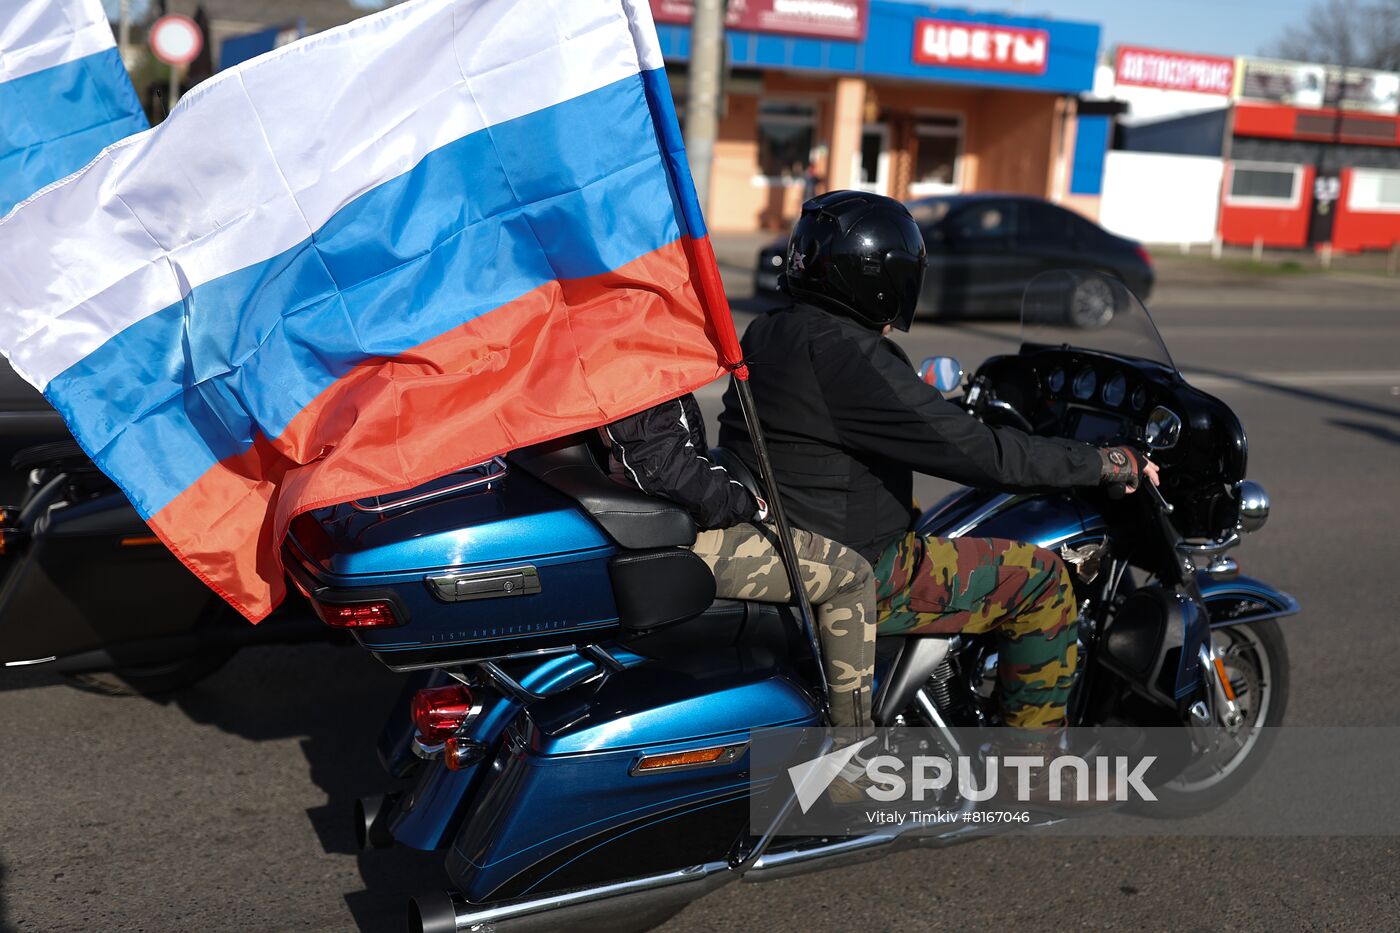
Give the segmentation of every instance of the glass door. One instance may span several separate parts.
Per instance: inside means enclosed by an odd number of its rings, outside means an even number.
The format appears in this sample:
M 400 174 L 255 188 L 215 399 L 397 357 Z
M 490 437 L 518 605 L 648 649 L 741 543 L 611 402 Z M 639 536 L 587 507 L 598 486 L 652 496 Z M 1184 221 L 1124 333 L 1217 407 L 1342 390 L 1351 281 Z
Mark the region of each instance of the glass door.
M 859 148 L 854 157 L 853 176 L 856 189 L 884 195 L 888 194 L 890 165 L 889 152 L 889 128 L 884 124 L 866 124 L 863 129 Z

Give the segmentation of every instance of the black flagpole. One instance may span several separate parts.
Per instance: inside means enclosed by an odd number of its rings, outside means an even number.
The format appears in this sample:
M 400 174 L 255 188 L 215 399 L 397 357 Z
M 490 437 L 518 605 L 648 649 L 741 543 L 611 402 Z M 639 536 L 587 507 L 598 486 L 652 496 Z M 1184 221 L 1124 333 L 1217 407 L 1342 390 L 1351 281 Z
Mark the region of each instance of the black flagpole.
M 789 524 L 785 513 L 777 480 L 772 467 L 755 404 L 748 381 L 747 367 L 742 365 L 732 372 L 747 427 L 757 456 L 761 482 L 768 495 L 767 503 L 776 526 L 781 552 L 786 568 L 790 585 L 817 669 L 817 680 L 820 685 L 819 699 L 823 714 L 830 720 L 830 696 L 818 630 L 808 597 L 802 583 L 800 567 Z

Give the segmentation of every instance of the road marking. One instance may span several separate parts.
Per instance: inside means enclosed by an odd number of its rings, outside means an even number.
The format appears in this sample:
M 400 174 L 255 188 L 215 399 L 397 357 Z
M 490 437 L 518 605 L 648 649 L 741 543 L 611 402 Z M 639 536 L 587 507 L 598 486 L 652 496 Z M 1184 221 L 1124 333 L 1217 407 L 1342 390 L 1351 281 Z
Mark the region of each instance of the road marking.
M 1184 373 L 1188 381 L 1198 388 L 1209 389 L 1243 385 L 1264 387 L 1277 386 L 1303 388 L 1336 387 L 1400 386 L 1400 371 L 1360 371 L 1356 370 L 1245 372 L 1235 374 L 1209 373 L 1195 373 L 1188 367 Z

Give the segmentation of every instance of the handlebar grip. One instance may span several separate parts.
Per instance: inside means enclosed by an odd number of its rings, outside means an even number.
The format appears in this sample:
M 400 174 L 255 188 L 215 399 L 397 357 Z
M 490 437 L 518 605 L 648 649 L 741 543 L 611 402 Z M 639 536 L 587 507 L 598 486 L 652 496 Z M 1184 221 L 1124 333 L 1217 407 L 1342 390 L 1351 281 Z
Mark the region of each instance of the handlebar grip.
M 1106 495 L 1112 501 L 1121 501 L 1127 494 L 1126 487 L 1121 483 L 1110 483 L 1106 489 Z

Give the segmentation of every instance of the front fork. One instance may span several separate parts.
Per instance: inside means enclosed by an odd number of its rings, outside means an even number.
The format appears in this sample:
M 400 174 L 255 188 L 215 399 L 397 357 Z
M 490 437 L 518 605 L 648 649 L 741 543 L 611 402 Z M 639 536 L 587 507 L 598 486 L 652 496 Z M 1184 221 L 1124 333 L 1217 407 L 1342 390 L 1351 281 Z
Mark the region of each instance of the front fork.
M 1242 726 L 1245 718 L 1239 706 L 1222 659 L 1214 646 L 1213 638 L 1208 634 L 1206 641 L 1200 646 L 1199 655 L 1205 696 L 1191 705 L 1189 710 L 1193 724 L 1208 728 L 1217 724 L 1233 735 Z

